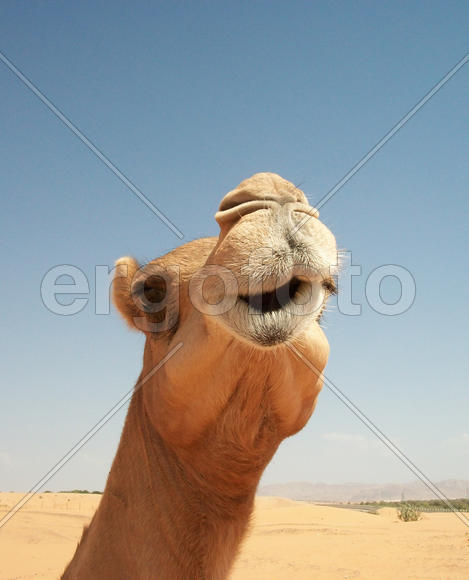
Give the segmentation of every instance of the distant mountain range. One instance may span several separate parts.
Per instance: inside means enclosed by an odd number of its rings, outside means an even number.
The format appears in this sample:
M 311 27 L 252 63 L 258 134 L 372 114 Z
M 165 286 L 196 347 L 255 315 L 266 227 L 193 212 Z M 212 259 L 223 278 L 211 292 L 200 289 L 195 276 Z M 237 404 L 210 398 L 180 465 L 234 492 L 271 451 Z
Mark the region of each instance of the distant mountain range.
M 421 481 L 406 483 L 387 483 L 381 484 L 359 483 L 330 484 L 322 483 L 296 482 L 265 485 L 258 489 L 257 495 L 283 497 L 298 500 L 305 500 L 321 502 L 351 502 L 374 501 L 395 501 L 416 499 L 438 499 Z M 434 483 L 448 499 L 469 498 L 469 480 L 460 480 L 450 479 Z

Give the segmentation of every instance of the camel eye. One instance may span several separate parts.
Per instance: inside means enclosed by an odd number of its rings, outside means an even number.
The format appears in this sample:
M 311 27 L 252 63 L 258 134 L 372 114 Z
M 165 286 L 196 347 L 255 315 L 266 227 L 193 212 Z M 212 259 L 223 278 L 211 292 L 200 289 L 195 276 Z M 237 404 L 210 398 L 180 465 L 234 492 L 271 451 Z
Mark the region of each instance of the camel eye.
M 166 299 L 167 291 L 167 286 L 164 277 L 157 275 L 151 275 L 146 278 L 137 282 L 132 290 L 132 293 L 134 297 L 138 302 L 140 308 L 147 313 L 159 312 L 164 304 L 161 303 Z
M 155 275 L 147 278 L 144 282 L 142 292 L 144 299 L 148 302 L 152 304 L 158 303 L 162 301 L 166 296 L 166 281 L 160 276 L 155 276 Z

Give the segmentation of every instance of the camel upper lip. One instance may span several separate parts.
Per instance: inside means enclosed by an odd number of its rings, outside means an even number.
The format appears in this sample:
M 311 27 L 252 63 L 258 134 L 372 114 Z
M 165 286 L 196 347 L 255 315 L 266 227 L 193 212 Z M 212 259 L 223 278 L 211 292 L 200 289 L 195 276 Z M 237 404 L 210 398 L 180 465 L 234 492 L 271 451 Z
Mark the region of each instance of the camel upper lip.
M 239 294 L 239 299 L 258 312 L 264 314 L 277 311 L 283 308 L 294 299 L 301 285 L 305 282 L 295 275 L 285 283 L 277 287 L 273 291 L 251 294 Z

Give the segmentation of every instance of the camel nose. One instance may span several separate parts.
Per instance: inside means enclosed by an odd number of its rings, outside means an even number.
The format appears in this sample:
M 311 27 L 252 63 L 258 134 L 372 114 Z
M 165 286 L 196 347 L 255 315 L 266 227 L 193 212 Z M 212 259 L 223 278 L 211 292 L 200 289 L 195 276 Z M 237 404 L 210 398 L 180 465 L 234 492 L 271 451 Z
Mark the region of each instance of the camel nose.
M 290 182 L 276 174 L 270 173 L 257 173 L 239 184 L 235 189 L 226 194 L 221 203 L 215 217 L 223 233 L 230 228 L 243 216 L 258 210 L 276 207 L 287 204 L 294 204 L 295 209 L 309 214 L 315 217 L 319 217 L 319 212 L 310 206 L 304 193 Z

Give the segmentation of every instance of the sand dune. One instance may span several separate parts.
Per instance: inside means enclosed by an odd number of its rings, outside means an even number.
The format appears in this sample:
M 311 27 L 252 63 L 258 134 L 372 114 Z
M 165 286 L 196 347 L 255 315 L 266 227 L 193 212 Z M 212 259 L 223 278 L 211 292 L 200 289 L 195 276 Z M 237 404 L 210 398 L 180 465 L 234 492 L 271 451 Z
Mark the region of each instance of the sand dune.
M 469 530 L 452 514 L 425 514 L 419 522 L 401 522 L 393 509 L 380 510 L 377 515 L 330 507 L 317 506 L 280 498 L 258 498 L 252 532 L 246 540 L 230 580 L 294 580 L 364 579 L 467 580 L 469 576 Z M 50 493 L 36 496 L 0 530 L 0 580 L 56 579 L 72 556 L 83 527 L 89 520 L 99 502 L 100 495 Z M 0 493 L 0 517 L 21 498 L 22 494 Z

